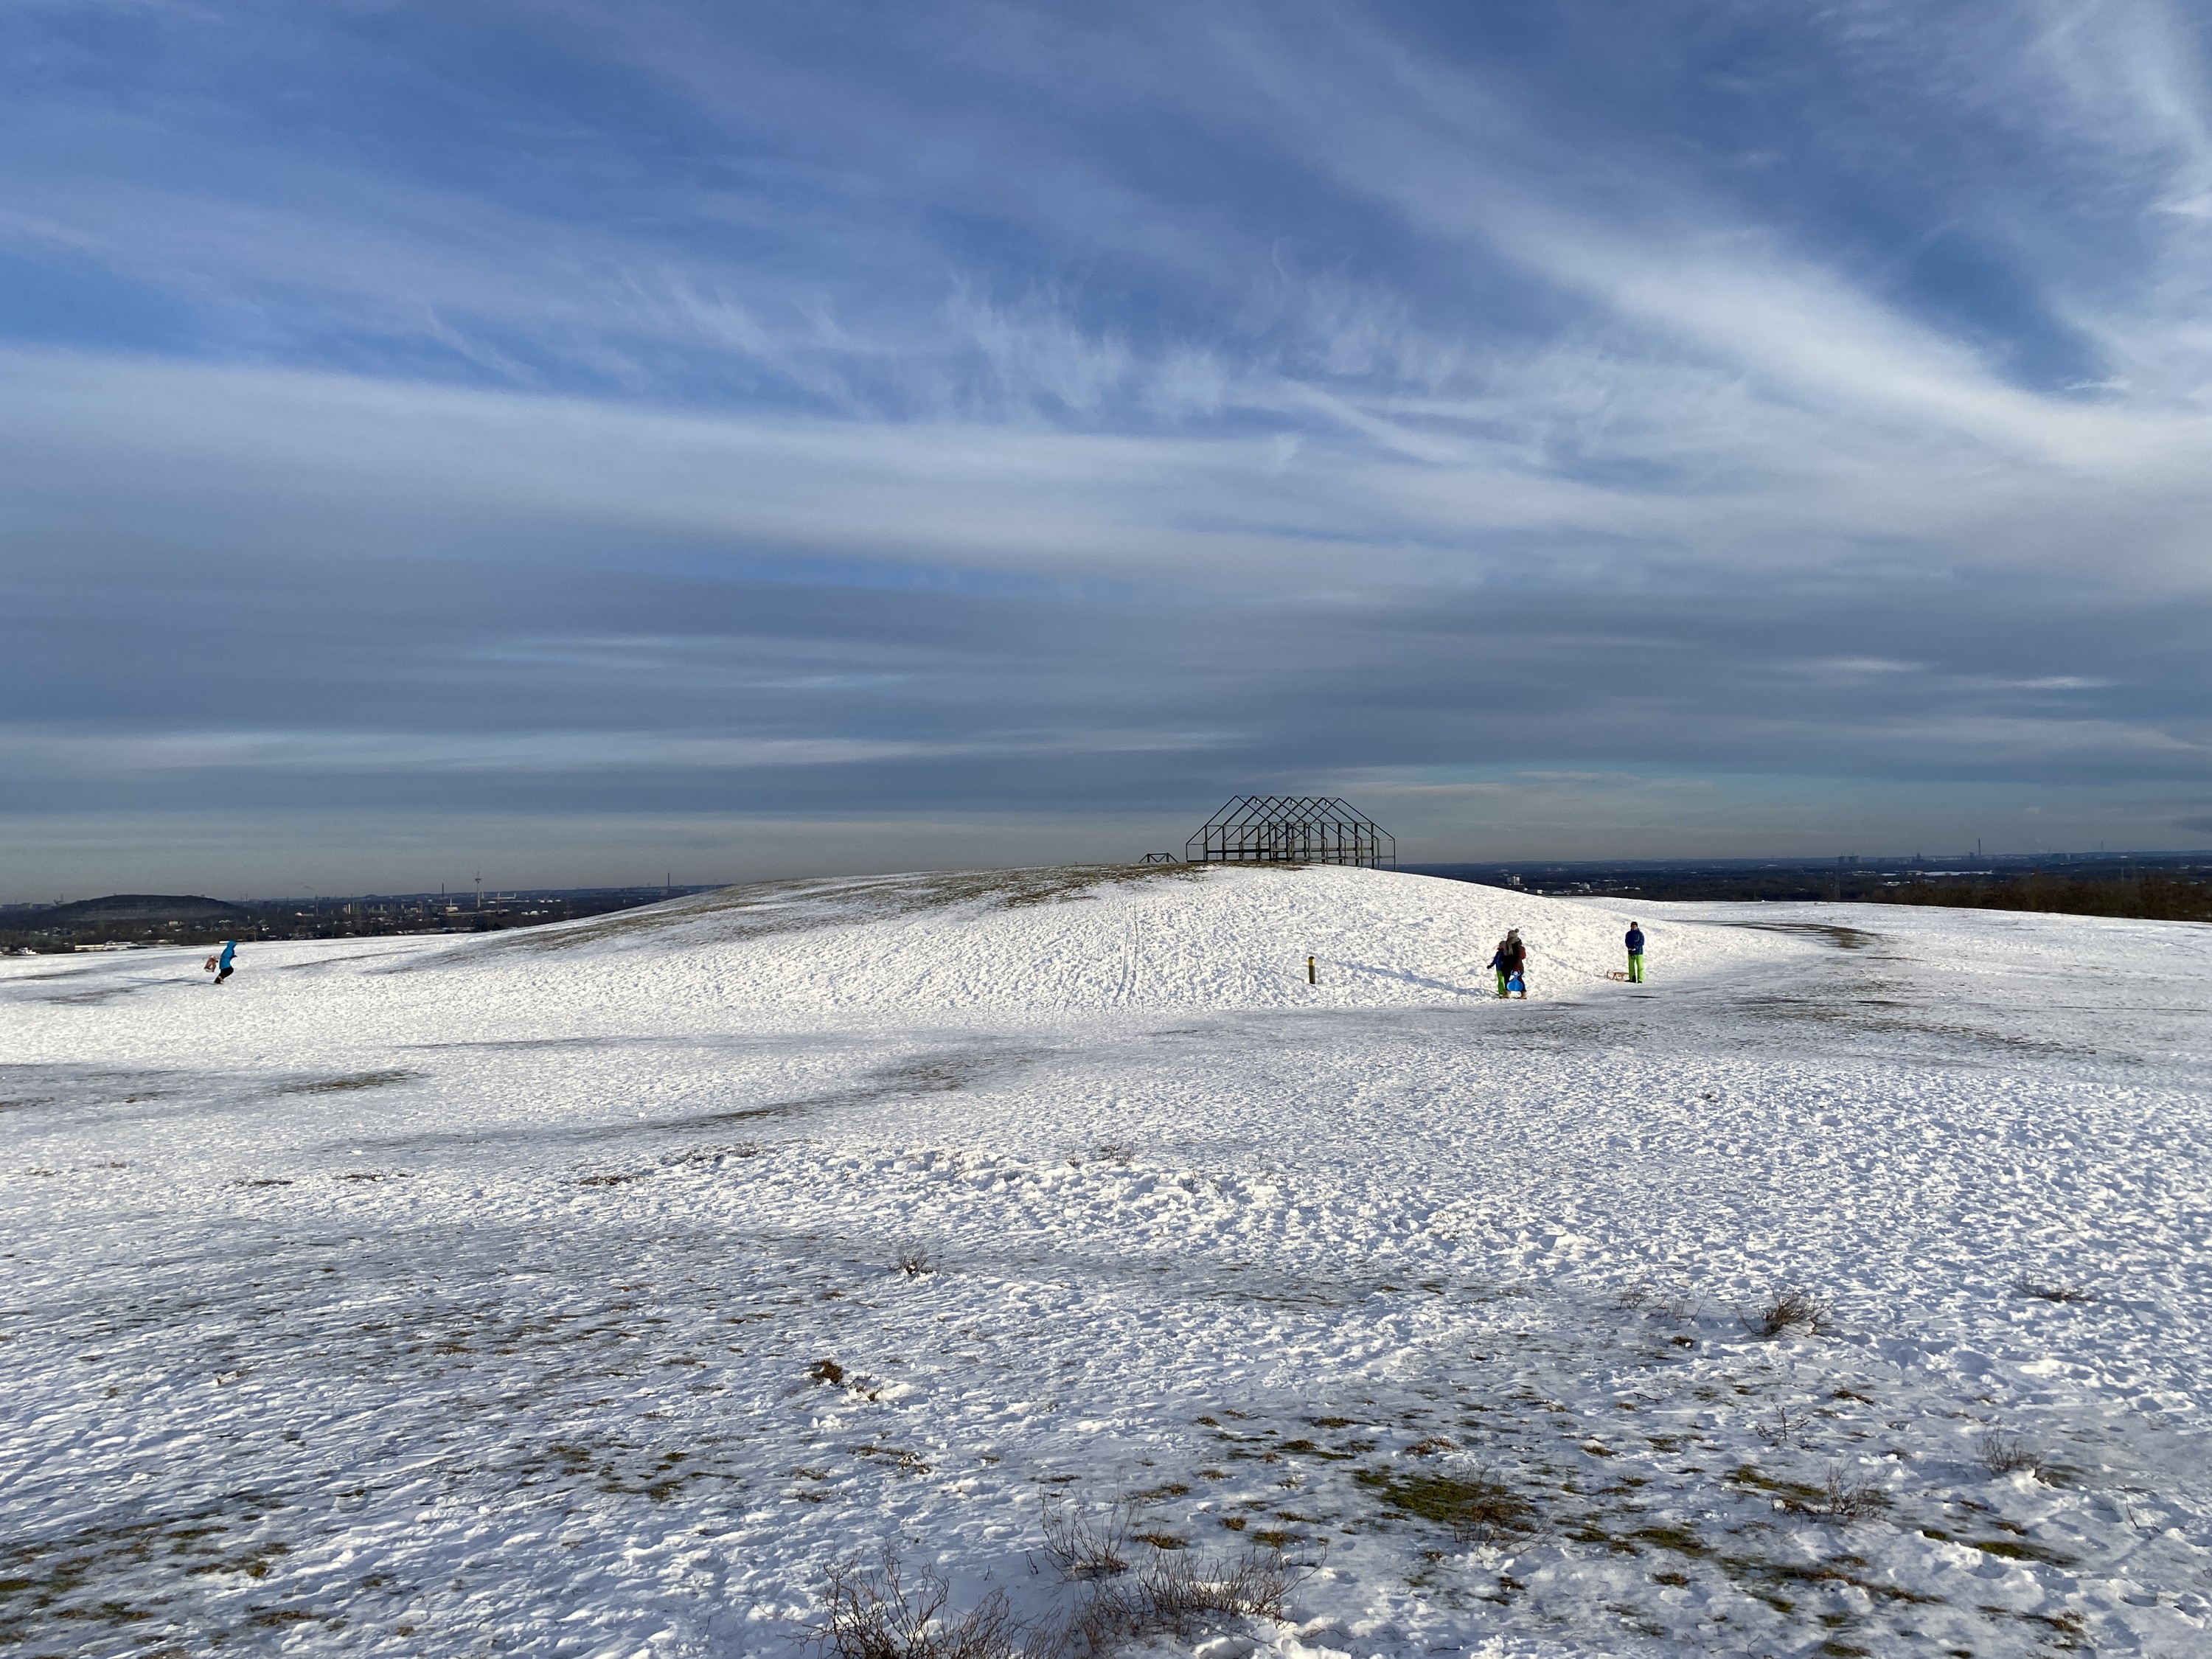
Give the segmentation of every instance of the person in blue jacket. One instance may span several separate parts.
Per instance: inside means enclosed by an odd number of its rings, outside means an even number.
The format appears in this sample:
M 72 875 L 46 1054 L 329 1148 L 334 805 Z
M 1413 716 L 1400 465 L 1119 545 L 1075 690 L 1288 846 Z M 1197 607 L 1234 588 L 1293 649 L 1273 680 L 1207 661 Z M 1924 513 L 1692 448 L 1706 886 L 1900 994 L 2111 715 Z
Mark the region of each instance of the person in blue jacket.
M 217 975 L 214 983 L 219 986 L 234 972 L 234 959 L 238 943 L 234 940 L 226 941 L 219 959 Z
M 1639 984 L 1644 981 L 1644 959 L 1645 939 L 1638 922 L 1632 920 L 1625 938 L 1628 957 L 1628 981 Z

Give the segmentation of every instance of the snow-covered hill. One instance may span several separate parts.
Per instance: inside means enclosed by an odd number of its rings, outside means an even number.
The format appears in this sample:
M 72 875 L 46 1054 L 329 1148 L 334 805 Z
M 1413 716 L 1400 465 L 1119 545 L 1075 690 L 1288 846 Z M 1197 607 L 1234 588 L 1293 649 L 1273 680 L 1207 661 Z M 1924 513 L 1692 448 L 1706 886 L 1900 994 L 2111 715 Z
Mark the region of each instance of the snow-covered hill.
M 183 951 L 0 963 L 0 1214 L 9 1287 L 0 1316 L 0 1635 L 35 1653 L 258 1652 L 796 1655 L 829 1562 L 885 1546 L 948 1573 L 956 1611 L 1001 1589 L 1037 1635 L 1090 1591 L 1050 1570 L 1048 1516 L 1125 1506 L 1132 1565 L 1279 1552 L 1296 1583 L 1292 1618 L 1203 1620 L 1168 1645 L 1367 1655 L 2203 1651 L 2212 1545 L 2205 1355 L 2212 1329 L 2212 1028 L 2203 990 L 2212 929 L 2089 920 L 1822 907 L 1643 906 L 1653 982 L 1613 982 L 1627 910 L 1368 871 L 1109 869 L 771 884 L 522 934 L 254 946 L 219 991 Z M 1532 946 L 1533 1000 L 1497 1002 L 1481 968 L 1508 925 Z M 1796 1288 L 1826 1312 L 1759 1335 L 1759 1315 Z
M 1452 1002 L 1493 995 L 1485 965 L 1508 928 L 1518 927 L 1529 946 L 1529 977 L 1537 996 L 1554 1000 L 1586 995 L 1623 967 L 1627 913 L 1607 904 L 1565 901 L 1416 876 L 1334 867 L 1107 866 L 775 884 L 732 889 L 614 916 L 501 937 L 409 963 L 467 975 L 473 997 L 501 995 L 516 1019 L 565 1018 L 580 1007 L 653 1023 L 717 1018 L 733 1006 L 775 1024 L 854 1013 L 916 1020 L 975 1016 L 994 1022 L 1116 1009 L 1333 1008 Z M 1768 937 L 1729 929 L 1685 928 L 1654 947 L 1678 981 L 1789 952 Z
M 763 884 L 699 895 L 631 912 L 489 937 L 254 946 L 253 994 L 212 1006 L 173 956 L 137 956 L 122 980 L 144 1016 L 133 1028 L 163 1045 L 227 1042 L 239 1022 L 350 1047 L 482 1024 L 513 1036 L 550 1030 L 700 1030 L 811 1025 L 825 1018 L 1025 1020 L 1114 1009 L 1342 1008 L 1495 1000 L 1485 965 L 1508 927 L 1518 927 L 1529 947 L 1529 982 L 1538 1000 L 1586 997 L 1626 964 L 1621 941 L 1631 912 L 1601 902 L 1565 901 L 1416 876 L 1348 868 L 1108 866 Z M 1652 928 L 1654 969 L 1677 984 L 1792 953 L 1769 934 L 1660 924 Z M 77 1027 L 62 1018 L 64 1050 L 81 1040 Z M 186 1011 L 172 1028 L 155 1010 Z
M 1536 1000 L 1571 1000 L 1613 989 L 1630 912 L 1601 902 L 1566 901 L 1410 875 L 1341 868 L 1120 866 L 775 883 L 731 888 L 617 915 L 495 935 L 250 945 L 250 976 L 204 998 L 198 951 L 138 952 L 96 987 L 51 998 L 13 1034 L 20 1058 L 78 1055 L 94 1031 L 113 1059 L 155 1064 L 250 1048 L 279 1067 L 311 1051 L 338 1065 L 372 1065 L 394 1043 L 797 1030 L 860 1024 L 1013 1025 L 1121 1010 L 1127 1012 L 1496 1004 L 1486 963 L 1509 927 L 1522 933 Z M 1678 985 L 1791 957 L 1805 948 L 1772 933 L 1650 921 L 1653 972 Z M 135 1018 L 118 1023 L 112 1004 L 127 995 Z
M 1001 1016 L 1166 1005 L 1191 1008 L 1363 1006 L 1468 997 L 1488 990 L 1483 966 L 1508 927 L 1519 927 L 1531 945 L 1532 981 L 1553 996 L 1577 994 L 1623 966 L 1624 914 L 1613 907 L 1572 902 L 1410 875 L 1335 867 L 1109 866 L 781 884 L 741 888 L 493 942 L 451 959 L 471 973 L 528 958 L 590 988 L 587 995 L 687 1002 L 705 987 L 779 1017 L 895 1009 L 921 1018 L 960 1009 Z M 1701 933 L 1683 944 L 1675 970 L 1704 972 L 1759 954 L 1759 941 Z M 1318 984 L 1308 983 L 1307 957 L 1317 957 Z

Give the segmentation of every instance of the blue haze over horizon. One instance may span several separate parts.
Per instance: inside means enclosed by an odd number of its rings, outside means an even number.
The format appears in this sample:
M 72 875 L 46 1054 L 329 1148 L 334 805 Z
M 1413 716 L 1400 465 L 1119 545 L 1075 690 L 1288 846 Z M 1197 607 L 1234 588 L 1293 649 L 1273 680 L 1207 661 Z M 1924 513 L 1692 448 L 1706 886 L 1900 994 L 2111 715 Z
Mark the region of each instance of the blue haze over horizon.
M 2212 14 L 2168 3 L 1340 5 L 910 5 L 58 3 L 0 4 L 0 634 L 10 670 L 0 715 L 0 900 L 124 890 L 250 893 L 591 884 L 1115 857 L 1172 846 L 1232 793 L 1342 793 L 1395 831 L 1406 861 L 2207 846 L 2212 818 Z

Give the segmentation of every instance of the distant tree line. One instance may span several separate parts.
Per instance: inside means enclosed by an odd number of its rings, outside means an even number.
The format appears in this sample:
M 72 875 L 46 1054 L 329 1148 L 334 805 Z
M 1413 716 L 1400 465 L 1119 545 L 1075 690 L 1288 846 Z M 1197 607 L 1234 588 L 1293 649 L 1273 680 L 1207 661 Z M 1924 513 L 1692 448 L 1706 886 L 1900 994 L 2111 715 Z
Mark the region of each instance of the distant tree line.
M 1794 865 L 1689 864 L 1603 867 L 1595 864 L 1506 866 L 1429 866 L 1426 872 L 1547 895 L 1688 902 L 1886 903 L 2088 915 L 2160 921 L 2212 921 L 2212 859 L 2202 854 L 2075 855 L 2056 868 L 2021 861 L 1983 869 L 1947 870 L 1908 860 Z
M 452 897 L 428 895 L 248 902 L 234 905 L 179 896 L 174 914 L 163 914 L 158 899 L 146 898 L 126 910 L 100 901 L 38 909 L 0 910 L 0 955 L 69 952 L 97 945 L 204 946 L 234 939 L 258 941 L 501 931 L 596 915 L 652 903 L 689 888 L 638 888 L 517 893 Z
M 2147 873 L 2135 878 L 2081 878 L 2035 871 L 1977 879 L 1910 880 L 1895 886 L 1874 886 L 1850 896 L 1862 902 L 2059 913 L 2163 921 L 2212 921 L 2212 883 L 2201 877 Z

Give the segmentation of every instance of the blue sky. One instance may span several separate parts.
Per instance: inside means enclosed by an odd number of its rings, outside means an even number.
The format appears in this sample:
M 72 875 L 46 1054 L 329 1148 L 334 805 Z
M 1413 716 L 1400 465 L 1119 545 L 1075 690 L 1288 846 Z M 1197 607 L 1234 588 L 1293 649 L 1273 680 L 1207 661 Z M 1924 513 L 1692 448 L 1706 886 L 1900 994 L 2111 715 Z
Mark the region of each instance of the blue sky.
M 0 3 L 0 732 L 1 898 L 129 889 L 258 892 L 602 882 L 1124 856 L 1175 844 L 1227 794 L 1346 793 L 1427 860 L 2212 844 L 2212 18 L 2163 3 L 1335 5 L 170 4 Z

